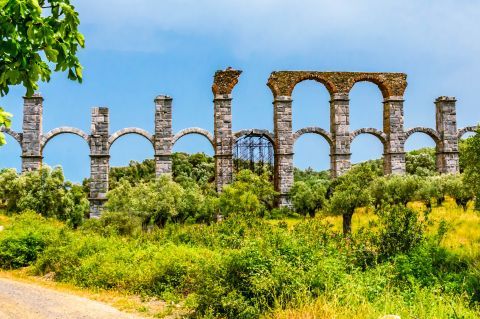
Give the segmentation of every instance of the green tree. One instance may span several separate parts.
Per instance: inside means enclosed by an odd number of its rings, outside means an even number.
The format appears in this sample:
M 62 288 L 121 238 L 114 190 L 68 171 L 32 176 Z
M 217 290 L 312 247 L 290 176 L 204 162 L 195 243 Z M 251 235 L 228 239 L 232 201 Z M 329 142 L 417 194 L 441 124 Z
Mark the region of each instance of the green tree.
M 44 166 L 40 170 L 19 175 L 13 169 L 9 169 L 0 171 L 0 207 L 5 209 L 10 213 L 16 213 L 28 210 L 32 210 L 46 217 L 55 217 L 70 224 L 73 228 L 79 226 L 83 221 L 84 216 L 89 212 L 89 205 L 86 194 L 80 185 L 75 185 L 65 180 L 62 169 L 59 167 L 52 169 L 48 167 Z
M 431 176 L 436 174 L 436 169 L 435 148 L 423 148 L 417 150 L 411 151 L 406 153 L 406 170 L 407 174 L 415 175 L 420 176 Z
M 468 205 L 468 203 L 474 199 L 474 192 L 469 182 L 465 180 L 464 175 L 450 175 L 446 178 L 445 185 L 445 194 L 455 199 L 457 206 L 462 207 L 466 212 Z
M 274 201 L 277 194 L 274 189 L 269 177 L 267 174 L 260 176 L 248 170 L 243 170 L 238 172 L 233 183 L 224 187 L 219 197 L 219 205 L 220 213 L 227 216 L 233 214 L 241 214 L 247 216 L 262 216 L 267 211 L 272 209 L 274 205 Z
M 401 205 L 406 206 L 408 203 L 416 198 L 417 193 L 421 186 L 422 180 L 420 177 L 413 175 L 402 176 L 396 175 L 381 177 L 373 181 L 370 186 L 370 192 L 373 198 L 373 202 L 376 208 L 386 205 Z
M 343 232 L 345 236 L 351 233 L 351 224 L 353 215 L 356 209 L 362 207 L 369 206 L 372 200 L 369 187 L 373 180 L 378 177 L 378 173 L 374 165 L 357 165 L 343 175 L 339 177 L 332 183 L 331 194 L 329 202 L 329 209 L 331 214 L 336 215 L 342 215 L 343 219 Z
M 475 209 L 480 211 L 480 129 L 478 129 L 475 135 L 467 139 L 466 143 L 463 147 L 462 154 L 464 169 L 464 180 L 466 184 L 470 186 L 476 198 L 475 205 Z
M 295 182 L 291 190 L 290 195 L 294 210 L 298 213 L 302 215 L 309 215 L 310 217 L 314 217 L 317 211 L 325 207 L 326 201 L 326 194 L 327 190 L 326 183 L 320 180 L 310 180 L 309 182 L 305 182 L 301 181 Z
M 443 175 L 439 176 L 432 176 L 421 181 L 414 197 L 415 200 L 418 200 L 424 203 L 428 211 L 431 211 L 432 207 L 432 202 L 438 206 L 442 204 L 444 200 L 445 196 L 445 189 L 446 181 L 448 177 Z
M 150 182 L 143 182 L 133 186 L 126 180 L 121 180 L 117 188 L 107 193 L 108 201 L 106 205 L 108 210 L 122 212 L 140 217 L 144 228 L 151 223 L 163 228 L 168 221 L 177 218 L 181 213 L 183 206 L 183 198 L 185 191 L 180 185 L 176 183 L 168 176 L 162 176 L 155 180 Z
M 38 87 L 38 80 L 49 82 L 52 71 L 50 67 L 54 67 L 54 71 L 68 71 L 68 79 L 82 82 L 82 67 L 77 56 L 78 49 L 84 46 L 84 36 L 78 31 L 79 21 L 78 14 L 69 0 L 0 0 L 0 95 L 3 96 L 8 93 L 11 86 L 22 84 L 26 89 L 26 95 L 31 96 Z M 8 126 L 9 114 L 0 109 L 0 125 Z M 4 141 L 4 137 L 0 134 L 0 144 Z

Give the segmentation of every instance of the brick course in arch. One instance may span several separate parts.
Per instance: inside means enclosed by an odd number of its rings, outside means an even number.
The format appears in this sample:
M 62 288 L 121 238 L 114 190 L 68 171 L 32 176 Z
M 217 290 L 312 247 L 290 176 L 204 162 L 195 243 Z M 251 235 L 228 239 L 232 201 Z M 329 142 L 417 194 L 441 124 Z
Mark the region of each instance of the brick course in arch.
M 96 107 L 92 109 L 92 122 L 90 134 L 72 127 L 61 127 L 44 134 L 42 128 L 43 98 L 38 94 L 24 100 L 23 133 L 18 133 L 5 128 L 0 129 L 17 140 L 22 146 L 22 171 L 38 169 L 41 165 L 43 148 L 50 139 L 60 134 L 77 134 L 89 143 L 91 162 L 91 217 L 97 216 L 101 213 L 108 189 L 109 157 L 110 146 L 120 137 L 127 134 L 137 134 L 143 136 L 153 144 L 155 153 L 156 175 L 171 174 L 171 161 L 172 147 L 178 139 L 187 134 L 199 134 L 205 136 L 214 147 L 215 153 L 217 190 L 221 191 L 223 186 L 231 182 L 233 173 L 233 145 L 239 137 L 252 132 L 266 135 L 271 139 L 275 152 L 275 172 L 274 181 L 276 189 L 280 194 L 278 205 L 289 205 L 288 193 L 293 183 L 293 143 L 303 134 L 312 133 L 322 135 L 330 145 L 331 169 L 333 177 L 343 174 L 350 166 L 350 146 L 354 138 L 361 134 L 370 134 L 378 137 L 384 146 L 384 169 L 386 174 L 403 174 L 405 170 L 405 158 L 404 145 L 407 138 L 415 132 L 422 132 L 431 136 L 437 144 L 437 167 L 441 173 L 458 173 L 458 140 L 464 133 L 476 131 L 474 125 L 457 130 L 455 98 L 441 97 L 435 101 L 436 117 L 436 129 L 421 127 L 405 130 L 403 126 L 403 95 L 407 86 L 406 75 L 402 73 L 317 72 L 313 71 L 288 71 L 272 72 L 267 84 L 273 93 L 274 117 L 274 131 L 251 129 L 232 133 L 232 93 L 242 71 L 230 69 L 215 72 L 212 90 L 214 97 L 214 135 L 201 128 L 187 128 L 174 135 L 172 131 L 172 98 L 164 95 L 157 96 L 154 100 L 155 106 L 155 132 L 151 134 L 142 128 L 125 128 L 110 135 L 109 128 L 109 108 Z M 315 80 L 324 84 L 330 93 L 330 131 L 315 127 L 302 128 L 296 132 L 292 132 L 292 103 L 291 94 L 296 84 L 307 79 Z M 349 92 L 355 83 L 361 81 L 369 81 L 377 84 L 384 98 L 384 120 L 383 131 L 367 127 L 350 132 L 349 123 Z

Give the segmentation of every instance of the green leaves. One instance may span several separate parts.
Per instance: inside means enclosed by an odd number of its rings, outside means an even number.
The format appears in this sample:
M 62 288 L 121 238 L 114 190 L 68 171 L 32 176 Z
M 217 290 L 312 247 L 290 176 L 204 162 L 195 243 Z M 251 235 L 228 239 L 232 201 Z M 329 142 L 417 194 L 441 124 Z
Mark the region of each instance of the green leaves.
M 4 127 L 9 128 L 11 124 L 11 120 L 12 114 L 9 113 L 4 111 L 3 108 L 0 107 L 0 127 Z M 0 146 L 6 144 L 5 136 L 0 132 Z
M 27 89 L 27 96 L 31 96 L 38 87 L 38 80 L 49 82 L 52 68 L 56 71 L 68 71 L 68 78 L 74 81 L 82 82 L 82 68 L 77 56 L 78 49 L 85 46 L 84 36 L 78 31 L 79 21 L 78 14 L 68 0 L 47 0 L 39 2 L 38 0 L 0 0 L 0 94 L 4 95 L 8 93 L 10 86 L 21 84 Z

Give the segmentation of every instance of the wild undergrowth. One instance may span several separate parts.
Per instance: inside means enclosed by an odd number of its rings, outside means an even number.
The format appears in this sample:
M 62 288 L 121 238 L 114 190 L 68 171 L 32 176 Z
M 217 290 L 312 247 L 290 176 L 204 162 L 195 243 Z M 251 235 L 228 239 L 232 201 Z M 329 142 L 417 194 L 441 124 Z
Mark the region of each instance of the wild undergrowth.
M 442 208 L 435 209 L 426 221 L 417 211 L 397 207 L 380 216 L 372 223 L 354 230 L 353 236 L 345 237 L 331 224 L 320 218 L 304 219 L 294 223 L 279 221 L 274 223 L 260 219 L 231 216 L 222 222 L 209 225 L 168 225 L 163 229 L 153 229 L 148 232 L 135 231 L 135 223 L 128 227 L 113 216 L 87 222 L 82 228 L 75 230 L 57 221 L 41 217 L 33 212 L 27 212 L 2 221 L 6 228 L 0 232 L 0 266 L 5 269 L 27 267 L 32 274 L 52 277 L 57 281 L 70 283 L 82 287 L 119 290 L 146 296 L 154 296 L 181 306 L 194 318 L 375 318 L 387 314 L 397 314 L 405 318 L 477 318 L 480 314 L 480 276 L 478 255 L 461 253 L 459 249 L 450 249 L 444 242 L 452 242 L 455 231 L 460 236 L 468 235 L 462 223 L 454 225 L 444 219 L 446 214 Z M 472 219 L 477 213 L 470 211 L 462 213 Z M 375 231 L 369 231 L 369 227 L 375 227 Z

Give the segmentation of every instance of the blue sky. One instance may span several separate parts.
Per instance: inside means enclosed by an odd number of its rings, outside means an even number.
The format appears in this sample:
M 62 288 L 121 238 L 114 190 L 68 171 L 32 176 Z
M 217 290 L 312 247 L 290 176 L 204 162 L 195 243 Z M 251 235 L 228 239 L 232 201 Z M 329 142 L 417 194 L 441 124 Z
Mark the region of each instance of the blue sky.
M 408 86 L 405 97 L 405 127 L 434 126 L 434 99 L 440 95 L 457 96 L 458 127 L 480 123 L 480 110 L 478 102 L 480 63 L 480 2 L 463 0 L 450 1 L 312 0 L 160 0 L 96 0 L 72 0 L 80 14 L 82 31 L 86 37 L 86 48 L 79 53 L 84 69 L 84 84 L 70 83 L 64 74 L 56 74 L 48 84 L 41 84 L 40 90 L 44 97 L 44 132 L 59 126 L 74 126 L 89 132 L 91 106 L 106 106 L 110 108 L 112 133 L 121 128 L 134 126 L 153 131 L 153 98 L 160 93 L 174 97 L 173 131 L 188 127 L 197 126 L 213 131 L 213 111 L 211 87 L 214 71 L 231 66 L 244 71 L 234 92 L 233 111 L 233 128 L 273 128 L 272 95 L 265 84 L 271 71 L 281 70 L 358 71 L 403 72 L 408 74 Z M 51 141 L 44 150 L 45 164 L 63 166 L 67 177 L 77 182 L 89 175 L 88 147 L 80 138 L 63 134 Z M 307 81 L 300 84 L 293 93 L 294 129 L 314 125 L 329 129 L 328 93 L 320 84 Z M 380 92 L 372 83 L 357 83 L 351 93 L 351 128 L 382 127 L 382 100 Z M 321 137 L 306 135 L 295 144 L 295 164 L 302 168 L 327 169 L 329 161 L 327 144 Z M 139 136 L 127 136 L 117 141 L 112 148 L 111 164 L 116 166 L 153 156 L 153 149 Z M 379 142 L 374 137 L 361 135 L 352 144 L 352 160 L 356 162 L 379 157 L 383 151 Z M 13 88 L 9 95 L 0 99 L 0 104 L 14 115 L 13 129 L 21 131 L 23 87 Z M 11 138 L 7 138 L 8 144 L 0 149 L 0 167 L 20 167 L 20 149 Z M 173 149 L 179 151 L 213 153 L 210 145 L 201 136 L 186 136 Z M 434 144 L 427 136 L 415 134 L 407 141 L 407 150 Z

